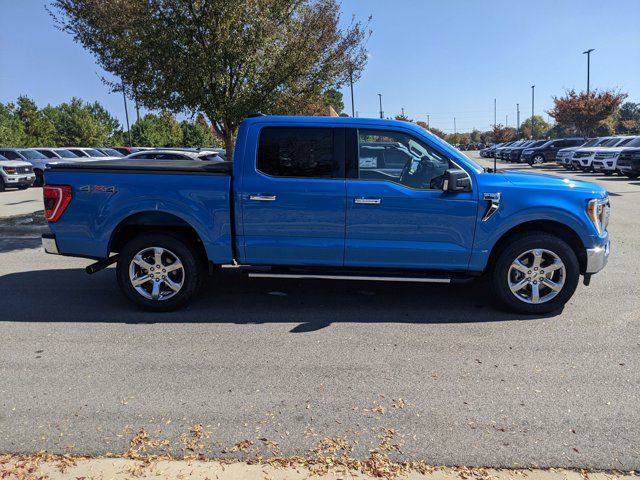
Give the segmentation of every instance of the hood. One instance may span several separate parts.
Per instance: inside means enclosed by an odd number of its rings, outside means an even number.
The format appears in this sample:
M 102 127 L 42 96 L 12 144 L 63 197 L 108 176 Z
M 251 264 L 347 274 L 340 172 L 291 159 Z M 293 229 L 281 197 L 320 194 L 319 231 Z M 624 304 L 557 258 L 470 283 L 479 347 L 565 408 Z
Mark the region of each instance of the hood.
M 507 181 L 514 185 L 529 188 L 561 190 L 572 190 L 597 194 L 603 197 L 607 195 L 606 189 L 596 184 L 590 182 L 555 176 L 546 174 L 530 173 L 519 171 L 514 171 L 508 170 L 500 172 Z
M 0 167 L 5 167 L 3 166 L 12 167 L 31 167 L 33 166 L 29 163 L 24 161 L 14 160 L 0 160 Z

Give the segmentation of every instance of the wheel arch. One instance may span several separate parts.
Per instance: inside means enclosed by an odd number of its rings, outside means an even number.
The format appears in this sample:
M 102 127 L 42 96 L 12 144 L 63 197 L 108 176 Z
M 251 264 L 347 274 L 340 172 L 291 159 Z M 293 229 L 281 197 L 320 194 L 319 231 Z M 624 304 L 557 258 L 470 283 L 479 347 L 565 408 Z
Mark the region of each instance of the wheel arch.
M 142 211 L 130 215 L 120 221 L 113 231 L 109 240 L 108 249 L 109 252 L 119 252 L 128 240 L 142 233 L 153 231 L 160 231 L 164 233 L 172 233 L 185 239 L 195 246 L 204 259 L 208 258 L 202 239 L 195 228 L 185 220 L 171 213 L 160 211 Z
M 488 271 L 492 270 L 499 253 L 506 244 L 515 236 L 528 232 L 544 232 L 555 236 L 566 242 L 572 249 L 576 255 L 580 268 L 580 273 L 585 273 L 587 262 L 586 250 L 580 237 L 577 232 L 565 224 L 556 221 L 543 219 L 528 221 L 517 225 L 506 231 L 497 241 L 492 247 L 487 266 Z

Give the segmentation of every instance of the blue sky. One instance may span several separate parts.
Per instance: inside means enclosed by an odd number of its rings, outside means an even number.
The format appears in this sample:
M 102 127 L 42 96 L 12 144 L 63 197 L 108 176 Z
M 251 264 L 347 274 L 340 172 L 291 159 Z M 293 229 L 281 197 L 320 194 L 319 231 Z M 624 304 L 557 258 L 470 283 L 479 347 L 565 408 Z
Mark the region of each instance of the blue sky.
M 407 114 L 414 119 L 425 120 L 429 113 L 431 125 L 447 132 L 453 132 L 455 116 L 458 132 L 473 128 L 488 129 L 493 122 L 493 99 L 497 98 L 498 122 L 515 125 L 516 103 L 520 103 L 521 119 L 531 115 L 531 84 L 536 84 L 536 114 L 551 107 L 552 96 L 562 94 L 565 88 L 586 89 L 586 56 L 580 53 L 594 47 L 591 64 L 591 88 L 618 88 L 628 93 L 630 101 L 640 102 L 640 0 L 538 0 L 534 2 L 498 0 L 477 1 L 467 0 L 430 1 L 424 0 L 342 0 L 343 21 L 348 22 L 352 15 L 364 20 L 371 14 L 373 34 L 368 42 L 369 62 L 361 79 L 355 86 L 356 108 L 361 116 L 378 116 L 378 93 L 382 93 L 385 115 L 396 115 L 404 107 Z M 3 26 L 0 30 L 0 102 L 14 101 L 19 94 L 30 95 L 39 105 L 56 104 L 77 96 L 89 101 L 98 100 L 124 123 L 122 96 L 110 93 L 99 77 L 104 74 L 90 55 L 68 35 L 57 30 L 44 8 L 44 0 L 0 0 L 0 16 Z M 349 89 L 344 89 L 346 110 L 350 111 Z

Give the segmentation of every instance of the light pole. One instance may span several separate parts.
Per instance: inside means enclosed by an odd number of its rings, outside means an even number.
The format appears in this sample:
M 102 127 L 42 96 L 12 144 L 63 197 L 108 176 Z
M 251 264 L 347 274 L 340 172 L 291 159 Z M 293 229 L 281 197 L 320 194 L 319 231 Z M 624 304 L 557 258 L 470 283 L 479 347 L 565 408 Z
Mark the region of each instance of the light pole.
M 454 117 L 454 134 L 457 134 L 456 119 L 456 117 Z
M 517 120 L 516 135 L 519 136 L 520 120 L 520 116 L 519 103 L 516 104 L 517 108 Z
M 405 114 L 405 112 L 404 114 L 405 110 L 404 107 L 401 107 L 401 114 L 404 118 Z
M 130 147 L 132 145 L 130 128 L 129 121 L 128 111 L 124 83 L 122 80 L 122 89 L 125 112 L 125 115 L 127 127 L 129 144 Z
M 590 48 L 582 53 L 587 55 L 587 97 L 589 97 L 590 89 L 590 54 L 596 49 Z
M 378 93 L 379 98 L 380 114 L 380 118 L 383 119 L 384 117 L 384 113 L 382 109 L 382 94 L 380 93 Z
M 430 116 L 431 115 L 427 114 L 427 128 L 430 129 Z
M 350 71 L 350 85 L 351 101 L 352 113 L 352 117 L 355 117 L 354 95 L 353 84 L 353 71 Z
M 505 121 L 505 128 L 508 128 L 508 114 L 506 114 Z
M 534 114 L 535 94 L 535 85 L 531 85 L 532 93 L 532 104 L 531 125 L 531 131 L 532 129 L 531 135 L 533 140 L 535 140 L 535 125 Z
M 497 102 L 495 97 L 494 99 L 494 128 L 496 128 L 497 124 L 497 108 L 496 110 Z

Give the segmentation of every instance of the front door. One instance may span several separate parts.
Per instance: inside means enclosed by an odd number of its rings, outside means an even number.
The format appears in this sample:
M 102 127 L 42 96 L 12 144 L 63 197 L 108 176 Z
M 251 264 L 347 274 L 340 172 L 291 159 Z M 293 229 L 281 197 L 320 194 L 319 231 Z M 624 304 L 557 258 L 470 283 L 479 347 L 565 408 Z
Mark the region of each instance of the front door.
M 260 129 L 256 162 L 246 162 L 242 180 L 241 206 L 242 210 L 242 230 L 238 232 L 239 244 L 244 248 L 244 263 L 257 265 L 342 266 L 344 258 L 344 246 L 346 197 L 344 171 L 344 129 L 312 127 L 283 127 L 270 126 Z
M 467 270 L 472 250 L 478 204 L 474 192 L 446 192 L 442 190 L 445 170 L 458 167 L 447 156 L 413 136 L 402 132 L 385 130 L 359 130 L 357 134 L 358 146 L 357 178 L 347 179 L 347 221 L 345 255 L 345 266 L 379 267 L 433 270 Z M 387 157 L 395 159 L 390 169 Z

